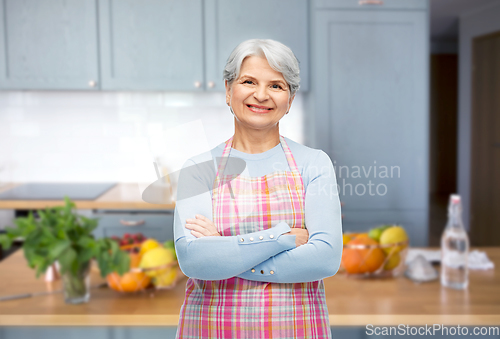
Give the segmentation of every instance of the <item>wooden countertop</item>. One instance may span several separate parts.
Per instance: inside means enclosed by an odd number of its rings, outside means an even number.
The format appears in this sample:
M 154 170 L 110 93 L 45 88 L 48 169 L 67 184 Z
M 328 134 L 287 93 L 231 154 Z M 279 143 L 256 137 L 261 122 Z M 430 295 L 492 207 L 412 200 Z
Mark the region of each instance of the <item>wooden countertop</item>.
M 135 183 L 118 183 L 94 201 L 82 200 L 74 200 L 77 209 L 121 209 L 152 210 L 175 209 L 175 203 L 165 204 L 154 204 L 146 202 L 142 200 L 142 193 L 149 184 Z M 0 200 L 0 209 L 43 209 L 43 208 L 63 205 L 65 201 L 45 200 Z M 10 183 L 0 188 L 0 193 L 22 184 L 24 183 Z
M 470 271 L 470 283 L 467 290 L 459 291 L 441 287 L 439 281 L 417 284 L 403 277 L 377 280 L 349 278 L 340 273 L 324 280 L 331 326 L 397 325 L 401 324 L 410 325 L 441 324 L 450 326 L 463 325 L 500 325 L 500 248 L 477 248 L 486 252 L 495 265 L 495 270 L 479 271 Z M 184 299 L 184 291 L 187 278 L 183 277 L 173 290 L 149 290 L 135 294 L 121 294 L 105 287 L 92 289 L 90 303 L 74 305 L 65 305 L 62 293 L 0 302 L 0 326 L 177 326 L 179 311 Z M 34 292 L 60 288 L 60 280 L 48 285 L 42 277 L 35 279 L 35 271 L 28 267 L 22 251 L 18 250 L 0 263 L 0 296 Z M 103 282 L 97 271 L 92 271 L 92 286 Z

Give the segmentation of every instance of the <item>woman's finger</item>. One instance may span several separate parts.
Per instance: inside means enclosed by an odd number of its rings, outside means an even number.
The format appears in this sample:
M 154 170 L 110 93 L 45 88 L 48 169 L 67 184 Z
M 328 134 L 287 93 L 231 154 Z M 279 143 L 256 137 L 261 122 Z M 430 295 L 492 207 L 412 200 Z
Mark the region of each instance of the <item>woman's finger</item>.
M 215 225 L 207 218 L 203 219 L 187 219 L 187 223 L 196 224 L 207 228 L 211 228 L 216 229 Z
M 198 238 L 205 237 L 205 235 L 203 235 L 203 234 L 193 230 L 191 230 L 191 232 L 194 236 Z
M 192 228 L 194 228 L 196 224 L 198 228 L 199 229 L 196 229 L 198 232 L 203 234 L 206 236 L 220 236 L 216 227 L 213 222 L 209 219 L 201 215 L 197 214 L 196 216 L 195 214 L 195 219 L 186 219 L 186 225 L 188 224 L 193 225 Z
M 195 224 L 186 224 L 186 228 L 193 230 L 206 236 L 209 236 L 211 232 L 206 228 L 202 226 Z
M 208 224 L 205 220 L 199 219 L 186 219 L 186 221 L 187 223 L 203 225 Z
M 187 224 L 196 225 L 205 229 L 209 230 L 211 229 L 211 225 L 205 222 L 200 220 L 189 219 L 187 220 L 191 220 L 185 224 Z

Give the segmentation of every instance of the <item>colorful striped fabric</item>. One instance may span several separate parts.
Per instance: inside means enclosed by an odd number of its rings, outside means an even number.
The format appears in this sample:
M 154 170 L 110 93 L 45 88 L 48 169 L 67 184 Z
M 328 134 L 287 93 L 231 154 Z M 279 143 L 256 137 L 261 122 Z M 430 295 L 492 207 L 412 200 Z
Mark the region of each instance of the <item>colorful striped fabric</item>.
M 177 338 L 277 338 L 281 339 L 296 338 L 331 338 L 323 280 L 304 283 L 273 283 L 248 280 L 236 277 L 230 279 L 211 281 L 189 278 L 187 282 L 185 300 L 181 308 L 177 334 Z M 277 171 L 262 177 L 246 177 L 242 175 L 223 175 L 232 145 L 232 137 L 227 141 L 214 183 L 213 200 L 213 221 L 222 236 L 232 236 L 260 231 L 271 228 L 283 220 L 291 227 L 305 228 L 304 219 L 304 204 L 305 192 L 301 176 L 291 152 L 284 138 L 280 134 L 280 141 L 291 171 Z

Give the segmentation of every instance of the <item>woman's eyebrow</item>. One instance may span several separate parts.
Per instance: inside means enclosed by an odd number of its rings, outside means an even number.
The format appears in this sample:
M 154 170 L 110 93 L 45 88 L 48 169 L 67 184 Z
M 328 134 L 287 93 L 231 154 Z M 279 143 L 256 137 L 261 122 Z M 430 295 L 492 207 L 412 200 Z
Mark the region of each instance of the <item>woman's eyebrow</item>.
M 285 81 L 281 79 L 271 79 L 273 80 L 269 80 L 269 82 L 278 82 L 285 83 Z M 239 77 L 241 78 L 245 78 L 256 79 L 256 78 L 250 75 L 243 75 Z

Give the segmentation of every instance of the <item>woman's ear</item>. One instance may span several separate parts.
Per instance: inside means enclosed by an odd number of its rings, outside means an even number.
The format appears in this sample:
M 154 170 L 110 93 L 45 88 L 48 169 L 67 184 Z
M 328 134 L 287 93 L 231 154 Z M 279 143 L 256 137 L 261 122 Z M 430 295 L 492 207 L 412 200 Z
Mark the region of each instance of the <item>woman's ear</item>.
M 289 106 L 287 112 L 291 109 L 291 106 L 293 101 L 295 97 L 295 93 L 290 99 L 289 102 Z
M 227 80 L 225 80 L 226 96 L 226 102 L 229 107 L 230 103 L 230 89 L 231 91 L 230 85 L 229 85 Z

